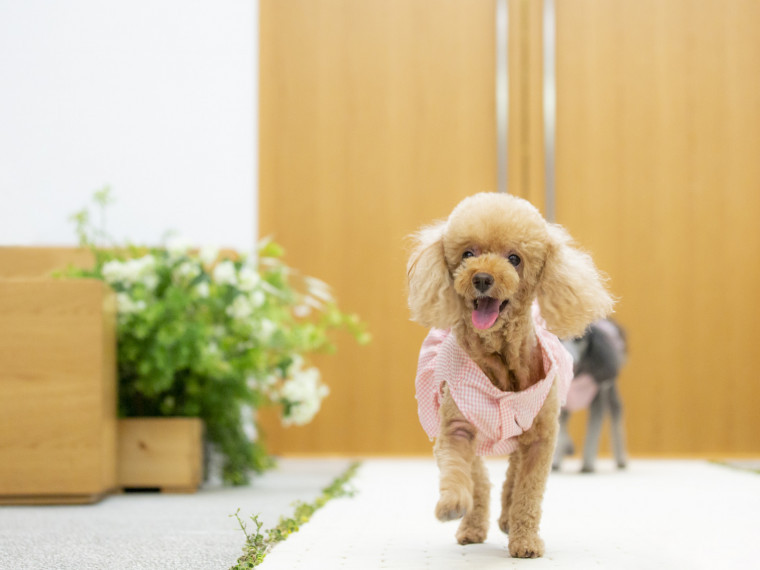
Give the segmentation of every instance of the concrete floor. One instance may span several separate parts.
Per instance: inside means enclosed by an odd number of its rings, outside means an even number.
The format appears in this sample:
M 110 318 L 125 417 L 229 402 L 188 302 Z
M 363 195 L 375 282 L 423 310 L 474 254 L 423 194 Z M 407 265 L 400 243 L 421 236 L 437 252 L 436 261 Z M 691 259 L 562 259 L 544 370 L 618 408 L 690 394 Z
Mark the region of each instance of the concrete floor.
M 292 515 L 292 502 L 299 500 L 311 501 L 350 464 L 348 460 L 281 460 L 277 469 L 255 478 L 251 486 L 234 488 L 208 485 L 191 495 L 172 494 L 134 493 L 110 496 L 95 505 L 71 506 L 0 506 L 0 569 L 5 570 L 166 570 L 171 569 L 194 570 L 229 569 L 242 553 L 245 537 L 235 518 L 230 516 L 239 509 L 241 518 L 248 520 L 252 514 L 259 514 L 265 529 L 274 526 L 282 515 Z

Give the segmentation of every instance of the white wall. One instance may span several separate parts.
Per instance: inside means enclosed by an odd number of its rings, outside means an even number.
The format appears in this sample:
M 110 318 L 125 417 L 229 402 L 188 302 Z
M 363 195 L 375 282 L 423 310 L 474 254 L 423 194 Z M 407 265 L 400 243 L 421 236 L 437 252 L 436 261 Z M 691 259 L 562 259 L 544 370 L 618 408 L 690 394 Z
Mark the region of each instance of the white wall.
M 118 202 L 110 208 L 109 234 L 138 243 L 157 244 L 170 228 L 195 243 L 250 249 L 256 237 L 258 0 L 1 0 L 0 5 L 0 245 L 65 245 L 77 243 L 68 216 L 86 204 L 94 191 L 109 183 Z

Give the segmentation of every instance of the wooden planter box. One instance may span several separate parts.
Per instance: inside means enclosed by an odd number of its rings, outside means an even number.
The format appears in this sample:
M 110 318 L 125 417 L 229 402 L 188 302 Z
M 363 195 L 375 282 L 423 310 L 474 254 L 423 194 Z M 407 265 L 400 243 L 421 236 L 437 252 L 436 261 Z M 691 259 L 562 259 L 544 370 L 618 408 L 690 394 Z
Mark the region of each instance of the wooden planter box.
M 81 503 L 94 502 L 115 487 L 116 424 L 115 297 L 108 287 L 96 280 L 0 279 L 0 503 Z
M 118 486 L 124 489 L 154 489 L 166 492 L 195 492 L 202 481 L 203 469 L 203 424 L 199 418 L 128 418 L 118 420 L 118 443 L 117 478 Z

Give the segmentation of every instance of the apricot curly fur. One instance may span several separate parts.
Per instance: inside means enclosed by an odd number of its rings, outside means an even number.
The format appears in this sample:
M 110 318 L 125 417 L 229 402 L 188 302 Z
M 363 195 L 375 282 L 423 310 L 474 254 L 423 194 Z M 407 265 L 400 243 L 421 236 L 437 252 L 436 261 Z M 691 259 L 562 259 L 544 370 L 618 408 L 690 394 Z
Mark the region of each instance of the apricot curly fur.
M 614 301 L 606 289 L 606 279 L 596 268 L 590 256 L 578 248 L 563 227 L 546 222 L 535 207 L 520 198 L 504 194 L 481 193 L 466 198 L 456 206 L 447 220 L 430 225 L 411 236 L 412 250 L 407 267 L 409 308 L 413 320 L 425 326 L 452 330 L 461 346 L 498 389 L 514 391 L 525 390 L 544 377 L 542 354 L 538 346 L 530 306 L 537 300 L 548 330 L 561 337 L 579 336 L 590 323 L 611 313 Z M 530 429 L 518 437 L 518 449 L 511 456 L 503 492 L 499 527 L 509 534 L 509 552 L 514 557 L 540 557 L 545 549 L 539 534 L 542 501 L 558 432 L 559 398 L 555 384 Z M 440 434 L 433 449 L 440 472 L 440 495 L 435 514 L 440 520 L 462 519 L 456 535 L 460 545 L 484 541 L 488 531 L 488 509 L 490 483 L 481 458 L 476 456 L 477 429 L 464 418 L 444 386 L 440 411 Z M 492 325 L 484 330 L 476 327 L 471 316 L 476 302 L 485 295 L 496 299 L 502 308 Z M 494 280 L 485 293 L 477 288 L 476 274 L 488 274 Z

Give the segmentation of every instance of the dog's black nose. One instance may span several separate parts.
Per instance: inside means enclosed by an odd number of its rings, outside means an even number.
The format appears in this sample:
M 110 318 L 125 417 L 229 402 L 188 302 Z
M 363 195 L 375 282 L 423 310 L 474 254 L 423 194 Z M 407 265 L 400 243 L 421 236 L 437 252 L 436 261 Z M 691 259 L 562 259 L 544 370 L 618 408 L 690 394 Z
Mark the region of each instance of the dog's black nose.
M 485 273 L 477 273 L 472 277 L 472 282 L 476 289 L 480 291 L 481 293 L 485 293 L 494 283 L 494 279 L 492 275 Z

